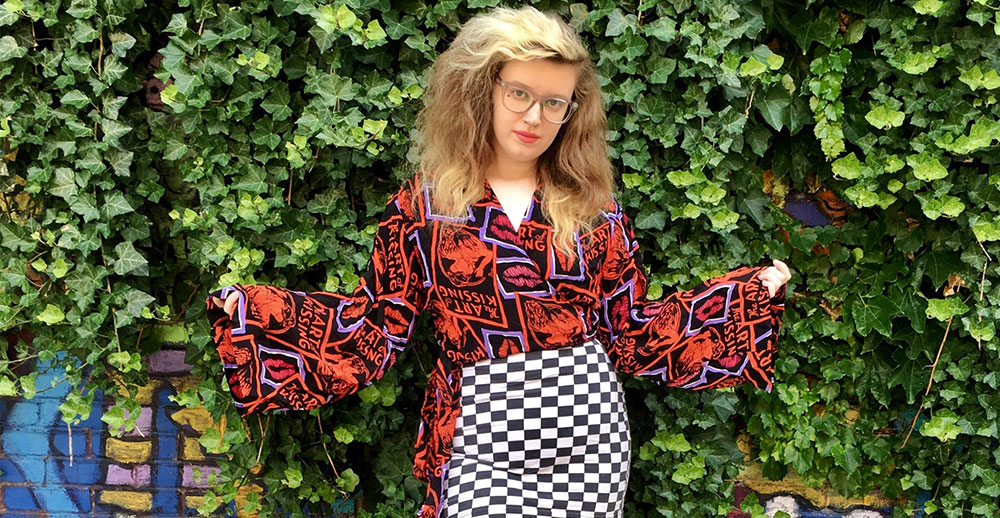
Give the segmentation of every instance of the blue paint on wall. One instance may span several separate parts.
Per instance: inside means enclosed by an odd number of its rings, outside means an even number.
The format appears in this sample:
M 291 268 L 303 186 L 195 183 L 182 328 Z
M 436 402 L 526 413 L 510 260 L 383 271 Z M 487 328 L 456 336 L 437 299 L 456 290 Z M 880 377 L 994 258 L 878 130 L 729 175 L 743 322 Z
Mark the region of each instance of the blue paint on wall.
M 153 454 L 158 462 L 153 463 L 153 472 L 151 476 L 156 488 L 153 495 L 153 511 L 158 513 L 175 512 L 182 509 L 179 493 L 177 487 L 181 478 L 176 460 L 179 458 L 177 440 L 178 427 L 169 416 L 169 412 L 180 409 L 167 398 L 173 393 L 172 389 L 159 389 L 154 396 L 157 402 L 155 419 L 156 433 L 161 434 Z
M 0 429 L 5 430 L 0 439 L 0 450 L 6 458 L 0 459 L 0 481 L 7 483 L 28 483 L 27 487 L 4 487 L 3 501 L 8 510 L 47 512 L 51 518 L 63 513 L 90 512 L 90 491 L 67 489 L 64 484 L 96 485 L 101 474 L 100 466 L 94 459 L 86 459 L 89 434 L 91 446 L 100 448 L 102 396 L 96 393 L 94 406 L 88 420 L 75 426 L 73 430 L 73 466 L 69 465 L 69 435 L 58 408 L 71 386 L 64 382 L 52 386 L 53 381 L 62 377 L 65 372 L 40 365 L 36 386 L 45 390 L 29 400 L 5 400 L 0 418 Z

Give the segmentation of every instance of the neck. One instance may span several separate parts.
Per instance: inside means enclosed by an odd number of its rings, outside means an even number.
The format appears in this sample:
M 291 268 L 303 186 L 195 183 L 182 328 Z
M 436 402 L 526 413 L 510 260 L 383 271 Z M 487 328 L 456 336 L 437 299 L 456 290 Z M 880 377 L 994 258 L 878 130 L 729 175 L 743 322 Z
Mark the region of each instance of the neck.
M 519 183 L 532 184 L 537 183 L 538 175 L 537 160 L 529 163 L 513 162 L 507 162 L 503 161 L 498 158 L 493 163 L 491 167 L 486 170 L 486 179 L 492 183 Z

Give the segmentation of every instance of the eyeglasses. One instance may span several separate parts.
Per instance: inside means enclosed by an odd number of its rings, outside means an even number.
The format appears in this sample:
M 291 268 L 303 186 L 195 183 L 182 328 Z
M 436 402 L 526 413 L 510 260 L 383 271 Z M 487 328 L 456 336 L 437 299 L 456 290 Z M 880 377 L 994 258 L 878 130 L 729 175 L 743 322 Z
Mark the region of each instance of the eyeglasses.
M 515 83 L 508 83 L 497 78 L 496 82 L 503 88 L 502 102 L 505 107 L 515 113 L 522 113 L 531 109 L 537 101 L 542 106 L 541 115 L 544 120 L 553 124 L 562 124 L 567 122 L 578 106 L 577 102 L 570 101 L 557 97 L 546 97 L 542 98 L 522 85 Z

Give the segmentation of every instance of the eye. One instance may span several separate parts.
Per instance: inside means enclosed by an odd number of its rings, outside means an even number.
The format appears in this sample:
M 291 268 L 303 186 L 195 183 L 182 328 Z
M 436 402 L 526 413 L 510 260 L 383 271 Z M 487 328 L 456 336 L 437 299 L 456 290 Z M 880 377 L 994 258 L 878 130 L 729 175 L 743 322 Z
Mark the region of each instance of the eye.
M 510 91 L 511 95 L 515 97 L 521 99 L 526 98 L 530 95 L 524 90 L 520 89 L 511 89 Z
M 560 99 L 551 98 L 546 100 L 546 106 L 550 108 L 557 109 L 562 107 L 566 102 Z

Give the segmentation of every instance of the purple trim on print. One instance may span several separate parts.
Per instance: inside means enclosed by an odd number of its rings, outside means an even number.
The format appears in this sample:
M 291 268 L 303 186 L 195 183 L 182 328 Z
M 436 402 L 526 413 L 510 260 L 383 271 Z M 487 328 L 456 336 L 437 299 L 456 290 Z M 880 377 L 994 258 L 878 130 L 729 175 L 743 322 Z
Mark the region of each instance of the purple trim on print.
M 450 217 L 433 213 L 430 193 L 432 189 L 430 185 L 425 185 L 423 188 L 424 194 L 423 198 L 425 207 L 426 220 L 433 220 L 453 222 L 467 222 L 474 221 L 475 218 L 473 213 L 471 207 L 467 208 L 468 215 L 465 217 Z
M 712 367 L 706 362 L 703 367 L 700 377 L 696 380 L 681 387 L 685 389 L 699 386 L 707 383 L 707 374 L 710 372 L 720 374 L 724 374 L 737 377 L 742 375 L 749 362 L 749 355 L 744 357 L 744 360 L 736 372 L 721 368 Z
M 239 293 L 237 308 L 232 318 L 238 321 L 238 325 L 234 325 L 231 330 L 231 334 L 236 335 L 241 335 L 246 333 L 246 296 L 243 291 L 239 290 L 233 286 L 227 286 L 222 289 L 220 298 L 224 300 L 228 298 L 228 295 L 235 291 L 235 292 Z
M 685 336 L 692 336 L 698 333 L 707 325 L 718 323 L 723 323 L 727 321 L 729 309 L 731 303 L 732 293 L 736 283 L 725 283 L 718 285 L 708 292 L 691 301 L 690 304 L 691 309 L 686 327 Z M 695 309 L 698 303 L 703 300 L 714 295 L 722 289 L 726 289 L 726 295 L 725 308 L 722 316 L 714 319 L 708 319 L 702 322 L 700 326 L 696 329 L 691 328 L 693 321 Z
M 542 290 L 526 291 L 517 291 L 507 292 L 502 282 L 498 279 L 496 284 L 503 298 L 508 300 L 513 299 L 519 294 L 523 296 L 551 296 L 555 294 L 554 288 L 547 280 L 543 279 L 546 289 Z M 506 258 L 497 258 L 495 262 L 498 264 L 524 264 L 532 268 L 536 266 L 534 262 L 526 258 L 504 257 Z M 495 274 L 498 277 L 499 273 Z
M 576 245 L 576 255 L 578 259 L 577 266 L 579 270 L 579 275 L 568 274 L 564 275 L 555 273 L 558 262 L 555 256 L 556 245 L 550 246 L 550 255 L 549 259 L 552 266 L 550 278 L 555 279 L 560 279 L 581 281 L 585 280 L 585 270 L 582 246 L 578 231 L 574 231 L 574 238 Z
M 495 212 L 507 218 L 506 214 L 500 209 L 496 207 L 491 206 L 486 207 L 485 218 L 485 223 L 479 229 L 479 237 L 484 242 L 493 244 L 511 250 L 519 252 L 527 257 L 526 253 L 521 247 L 506 241 L 487 236 L 487 232 L 490 227 L 490 223 L 497 217 L 493 213 Z M 511 232 L 518 233 L 511 228 Z
M 755 339 L 754 343 L 756 344 L 765 339 L 773 334 L 773 328 L 772 328 L 760 336 Z
M 415 230 L 407 238 L 415 242 L 415 248 L 419 253 L 421 260 L 421 264 L 424 274 L 423 287 L 428 288 L 432 286 L 433 282 L 433 278 L 430 271 L 429 262 L 425 254 L 424 249 L 420 241 L 420 237 L 419 232 Z
M 634 279 L 631 279 L 608 297 L 604 298 L 602 301 L 602 316 L 605 324 L 609 332 L 610 340 L 613 341 L 617 339 L 619 335 L 616 335 L 608 314 L 610 300 L 617 296 L 619 294 L 627 290 L 629 293 L 628 297 L 631 304 L 634 304 Z
M 385 354 L 381 365 L 379 371 L 384 373 L 389 360 L 393 350 L 396 350 L 402 352 L 405 348 L 406 342 L 397 342 L 389 338 L 387 340 L 388 349 Z M 386 332 L 388 336 L 388 332 Z
M 508 332 L 493 330 L 483 329 L 482 335 L 484 346 L 488 355 L 491 359 L 495 358 L 491 345 L 490 338 L 497 336 L 515 339 L 522 353 L 525 351 L 525 339 L 522 332 Z
M 351 332 L 361 327 L 365 320 L 364 316 L 360 317 L 356 323 L 345 326 L 341 320 L 341 315 L 344 308 L 356 304 L 352 299 L 343 299 L 338 304 L 335 314 L 335 319 L 338 331 L 344 333 Z M 375 300 L 367 285 L 363 285 L 362 289 L 369 299 L 370 303 L 374 304 Z

